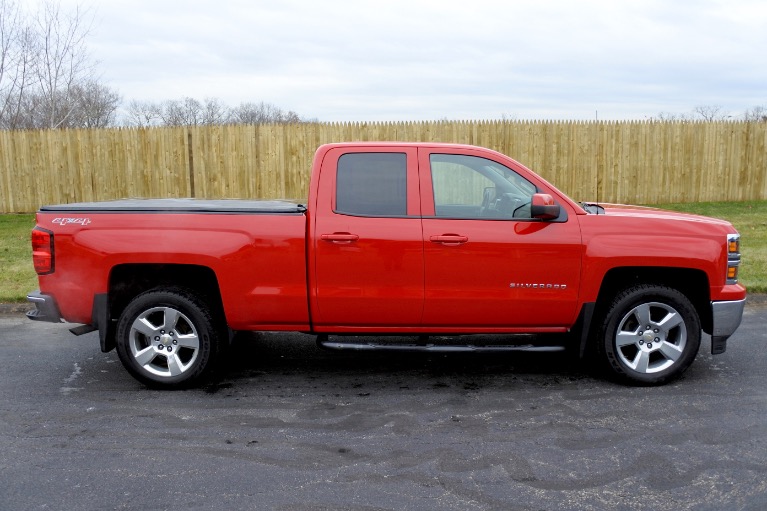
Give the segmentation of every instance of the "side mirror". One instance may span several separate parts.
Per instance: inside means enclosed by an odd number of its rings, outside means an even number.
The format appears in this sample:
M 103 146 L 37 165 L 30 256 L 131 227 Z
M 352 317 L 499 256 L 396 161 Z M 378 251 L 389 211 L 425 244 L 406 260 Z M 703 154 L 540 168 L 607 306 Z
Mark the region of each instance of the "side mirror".
M 560 205 L 555 203 L 552 195 L 537 193 L 532 196 L 531 209 L 531 217 L 544 220 L 550 220 L 558 218 L 560 215 Z

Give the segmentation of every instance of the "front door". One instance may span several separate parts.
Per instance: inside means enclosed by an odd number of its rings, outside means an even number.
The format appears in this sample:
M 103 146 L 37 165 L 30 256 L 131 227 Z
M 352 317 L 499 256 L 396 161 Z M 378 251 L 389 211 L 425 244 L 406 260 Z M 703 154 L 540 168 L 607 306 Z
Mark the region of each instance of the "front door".
M 566 214 L 555 221 L 543 221 L 531 218 L 530 205 L 532 195 L 543 190 L 509 166 L 474 155 L 468 150 L 460 154 L 444 154 L 421 148 L 420 156 L 425 270 L 425 298 L 423 326 L 459 330 L 524 330 L 539 327 L 563 327 L 571 325 L 576 316 L 581 260 L 581 240 L 576 214 L 567 215 L 567 206 L 561 205 Z

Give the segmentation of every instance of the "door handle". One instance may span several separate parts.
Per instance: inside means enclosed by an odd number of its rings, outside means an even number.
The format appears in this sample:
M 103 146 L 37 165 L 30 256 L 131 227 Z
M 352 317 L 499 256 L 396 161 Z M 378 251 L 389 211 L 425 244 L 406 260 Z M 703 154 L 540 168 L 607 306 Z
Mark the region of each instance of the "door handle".
M 469 240 L 467 236 L 451 234 L 445 234 L 443 235 L 436 235 L 430 237 L 430 241 L 435 243 L 452 244 L 460 244 L 465 243 Z
M 349 233 L 334 233 L 330 234 L 321 234 L 320 239 L 324 241 L 335 242 L 351 242 L 359 240 L 359 235 Z

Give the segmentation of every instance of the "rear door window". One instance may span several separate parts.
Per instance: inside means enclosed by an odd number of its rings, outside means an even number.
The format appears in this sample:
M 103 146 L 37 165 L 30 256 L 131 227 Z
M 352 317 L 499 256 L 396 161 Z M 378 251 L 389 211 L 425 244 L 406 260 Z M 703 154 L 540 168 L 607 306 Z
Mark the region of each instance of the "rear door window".
M 407 216 L 407 159 L 405 153 L 349 153 L 341 156 L 338 161 L 336 181 L 336 196 L 335 213 L 357 216 Z

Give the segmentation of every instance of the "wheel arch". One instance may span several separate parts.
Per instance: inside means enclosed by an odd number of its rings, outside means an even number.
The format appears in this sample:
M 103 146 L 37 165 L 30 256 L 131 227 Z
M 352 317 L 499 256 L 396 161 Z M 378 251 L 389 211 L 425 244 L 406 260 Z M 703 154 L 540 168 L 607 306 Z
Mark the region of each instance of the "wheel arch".
M 691 268 L 663 267 L 620 267 L 611 269 L 606 273 L 599 290 L 596 306 L 597 311 L 596 315 L 597 319 L 604 310 L 621 291 L 639 284 L 651 284 L 665 286 L 678 290 L 692 302 L 700 319 L 703 332 L 711 333 L 713 323 L 710 296 L 710 287 L 707 274 L 702 270 Z
M 126 306 L 137 296 L 149 290 L 170 287 L 178 287 L 187 289 L 202 297 L 208 304 L 212 313 L 221 318 L 225 318 L 224 310 L 218 280 L 214 271 L 209 267 L 197 265 L 166 263 L 157 264 L 132 263 L 118 265 L 112 268 L 109 275 L 108 292 L 101 300 L 106 302 L 100 307 L 100 314 L 107 317 L 98 319 L 97 324 L 108 325 L 101 334 L 101 346 L 103 352 L 111 351 L 116 345 L 116 323 Z
M 713 328 L 713 319 L 710 301 L 710 288 L 707 274 L 702 270 L 686 268 L 662 267 L 617 267 L 609 270 L 603 278 L 596 301 L 584 304 L 578 319 L 577 330 L 580 334 L 580 347 L 579 352 L 581 357 L 585 356 L 591 343 L 595 342 L 595 335 L 600 322 L 614 298 L 623 290 L 639 284 L 652 284 L 668 286 L 677 289 L 690 299 L 699 317 L 703 331 L 710 334 Z

